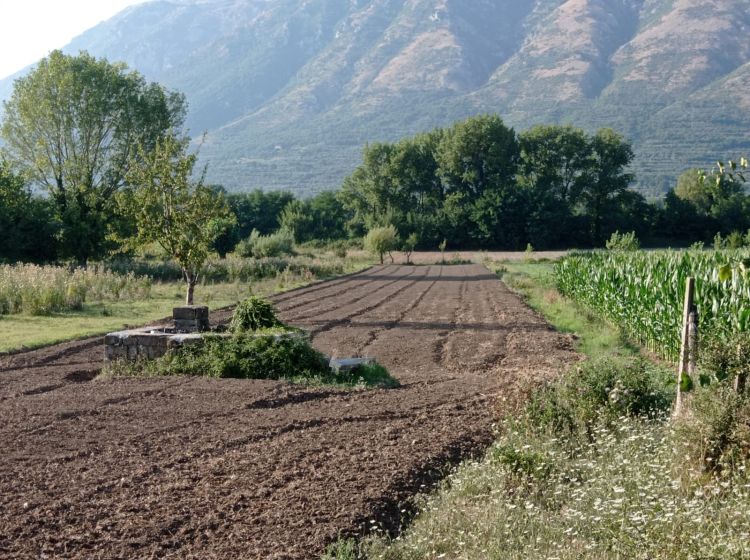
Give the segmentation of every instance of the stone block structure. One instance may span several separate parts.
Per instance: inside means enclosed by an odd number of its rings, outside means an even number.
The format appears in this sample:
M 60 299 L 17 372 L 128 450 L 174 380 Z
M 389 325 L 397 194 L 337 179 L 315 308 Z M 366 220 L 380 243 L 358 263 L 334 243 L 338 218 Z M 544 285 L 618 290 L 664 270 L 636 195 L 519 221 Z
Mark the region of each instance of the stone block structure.
M 170 349 L 193 344 L 198 344 L 202 342 L 203 336 L 199 333 L 178 333 L 171 329 L 146 327 L 110 333 L 105 336 L 105 361 L 112 361 L 122 359 L 130 361 L 141 359 L 153 359 L 163 356 Z
M 173 314 L 174 326 L 177 331 L 184 332 L 201 332 L 209 330 L 209 311 L 207 306 L 198 306 L 192 305 L 173 308 Z

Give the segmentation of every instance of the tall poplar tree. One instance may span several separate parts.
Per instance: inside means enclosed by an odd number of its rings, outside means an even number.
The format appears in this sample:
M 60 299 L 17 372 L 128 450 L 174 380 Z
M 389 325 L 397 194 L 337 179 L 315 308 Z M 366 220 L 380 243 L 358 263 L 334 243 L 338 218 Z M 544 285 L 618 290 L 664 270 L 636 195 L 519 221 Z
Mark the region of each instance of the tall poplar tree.
M 147 83 L 141 75 L 120 63 L 113 64 L 104 59 L 96 59 L 84 52 L 75 57 L 55 50 L 26 76 L 16 80 L 11 98 L 4 103 L 4 113 L 0 129 L 8 156 L 23 168 L 32 182 L 48 190 L 61 225 L 61 250 L 68 256 L 84 262 L 105 252 L 108 226 L 112 221 L 113 195 L 123 185 L 137 145 L 150 150 L 168 130 L 178 130 L 183 124 L 186 107 L 184 96 L 167 90 L 157 83 Z

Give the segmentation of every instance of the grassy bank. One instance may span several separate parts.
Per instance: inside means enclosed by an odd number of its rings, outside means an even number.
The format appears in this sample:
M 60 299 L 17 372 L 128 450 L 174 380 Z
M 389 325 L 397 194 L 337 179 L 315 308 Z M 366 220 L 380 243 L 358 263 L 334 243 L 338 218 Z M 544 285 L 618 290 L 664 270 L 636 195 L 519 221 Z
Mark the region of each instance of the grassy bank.
M 740 428 L 748 425 L 748 403 L 726 406 L 727 398 L 710 389 L 696 394 L 696 418 L 682 423 L 667 422 L 672 396 L 671 373 L 638 356 L 637 349 L 623 342 L 621 334 L 554 291 L 550 263 L 513 263 L 498 268 L 500 274 L 558 329 L 577 334 L 580 350 L 590 358 L 558 381 L 536 392 L 519 416 L 502 421 L 496 441 L 481 460 L 466 462 L 442 483 L 437 491 L 421 499 L 419 514 L 402 534 L 393 539 L 376 532 L 359 541 L 340 541 L 332 546 L 324 558 L 342 560 L 361 558 L 396 560 L 439 559 L 510 559 L 741 558 L 750 556 L 750 483 L 741 458 L 720 476 L 696 459 L 711 443 L 733 441 L 742 446 L 748 440 Z M 741 431 L 727 428 L 731 423 Z

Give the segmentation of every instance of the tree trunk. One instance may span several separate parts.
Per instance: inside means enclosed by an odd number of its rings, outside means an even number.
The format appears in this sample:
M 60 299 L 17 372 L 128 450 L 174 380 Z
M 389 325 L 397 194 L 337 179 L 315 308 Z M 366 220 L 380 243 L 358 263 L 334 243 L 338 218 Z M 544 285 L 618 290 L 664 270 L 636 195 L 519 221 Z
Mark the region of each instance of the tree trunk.
M 380 259 L 380 264 L 382 265 L 384 262 L 384 254 L 382 251 L 379 255 Z
M 194 299 L 194 289 L 198 279 L 198 275 L 187 270 L 183 269 L 183 275 L 187 285 L 186 295 L 186 299 L 185 301 L 186 305 L 193 305 Z
M 186 301 L 186 305 L 193 305 L 194 297 L 194 290 L 196 282 L 193 280 L 188 280 L 187 285 Z

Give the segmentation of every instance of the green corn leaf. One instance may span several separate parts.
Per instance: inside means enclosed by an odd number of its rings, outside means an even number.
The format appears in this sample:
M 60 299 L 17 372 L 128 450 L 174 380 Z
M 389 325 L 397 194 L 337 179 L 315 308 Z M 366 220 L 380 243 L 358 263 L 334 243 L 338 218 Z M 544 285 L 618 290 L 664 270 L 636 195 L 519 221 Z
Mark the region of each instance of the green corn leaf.
M 732 279 L 732 268 L 730 264 L 725 264 L 719 268 L 719 281 L 724 282 Z

